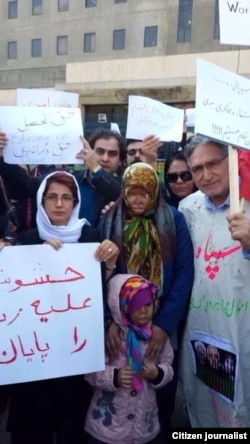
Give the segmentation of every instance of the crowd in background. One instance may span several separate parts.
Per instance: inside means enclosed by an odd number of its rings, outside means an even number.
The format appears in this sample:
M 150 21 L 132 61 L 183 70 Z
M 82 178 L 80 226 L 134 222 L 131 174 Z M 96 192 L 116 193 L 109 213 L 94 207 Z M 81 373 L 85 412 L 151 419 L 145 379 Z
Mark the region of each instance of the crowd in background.
M 250 326 L 248 312 L 238 311 L 233 317 L 225 316 L 225 305 L 248 298 L 250 246 L 250 204 L 245 203 L 244 213 L 230 214 L 228 156 L 227 146 L 207 138 L 194 135 L 187 139 L 185 132 L 182 144 L 165 162 L 163 182 L 156 171 L 157 153 L 162 141 L 150 134 L 142 140 L 126 140 L 117 132 L 99 128 L 88 139 L 82 139 L 83 145 L 76 157 L 84 162 L 84 169 L 70 170 L 64 165 L 38 166 L 32 171 L 0 161 L 0 249 L 15 245 L 49 244 L 58 251 L 64 242 L 101 242 L 94 255 L 102 267 L 103 302 L 105 310 L 105 371 L 85 376 L 76 376 L 0 387 L 0 406 L 9 408 L 7 429 L 11 432 L 11 443 L 52 443 L 56 439 L 57 444 L 88 442 L 92 444 L 111 443 L 165 443 L 174 408 L 178 379 L 183 385 L 191 427 L 249 427 L 250 397 L 247 390 L 247 382 L 250 375 L 249 357 L 250 351 L 246 339 Z M 230 366 L 225 367 L 222 362 L 208 370 L 210 361 L 206 355 L 212 346 Z M 219 373 L 222 363 L 225 378 L 230 378 L 230 398 L 223 387 L 226 383 Z M 2 154 L 7 141 L 4 133 L 0 133 L 0 149 Z M 198 348 L 204 352 L 203 362 L 199 360 Z M 42 423 L 43 433 L 36 433 Z

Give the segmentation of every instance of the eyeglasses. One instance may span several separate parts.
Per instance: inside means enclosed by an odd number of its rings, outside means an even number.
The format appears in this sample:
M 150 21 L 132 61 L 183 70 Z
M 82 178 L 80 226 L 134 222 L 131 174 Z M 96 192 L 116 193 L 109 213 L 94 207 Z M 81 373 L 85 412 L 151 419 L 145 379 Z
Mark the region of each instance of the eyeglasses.
M 141 148 L 135 149 L 137 148 L 133 148 L 127 151 L 129 152 L 127 154 L 131 156 L 135 156 L 137 153 L 142 154 L 142 150 Z
M 166 178 L 167 182 L 171 183 L 175 183 L 177 182 L 179 178 L 184 182 L 186 182 L 192 180 L 192 175 L 190 171 L 188 170 L 186 170 L 179 173 L 168 173 L 166 174 Z
M 63 204 L 68 204 L 74 201 L 75 200 L 72 196 L 67 194 L 64 194 L 61 196 L 56 195 L 58 194 L 52 193 L 50 194 L 49 194 L 43 198 L 45 200 L 52 203 L 56 203 L 60 200 Z
M 94 149 L 95 153 L 99 155 L 100 156 L 102 156 L 106 154 L 107 152 L 108 157 L 113 158 L 117 157 L 119 154 L 119 152 L 115 150 L 106 150 L 100 147 L 98 147 Z
M 210 171 L 216 170 L 221 164 L 226 157 L 228 157 L 227 153 L 226 155 L 225 155 L 219 159 L 213 159 L 203 164 L 197 165 L 193 167 L 190 167 L 190 169 L 193 174 L 193 175 L 198 176 L 202 174 L 204 169 L 205 168 Z

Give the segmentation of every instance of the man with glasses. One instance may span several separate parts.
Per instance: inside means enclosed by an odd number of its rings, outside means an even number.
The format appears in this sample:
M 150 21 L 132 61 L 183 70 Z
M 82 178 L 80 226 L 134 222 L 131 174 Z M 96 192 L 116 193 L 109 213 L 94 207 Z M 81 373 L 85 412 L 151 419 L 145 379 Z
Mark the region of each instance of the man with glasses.
M 249 308 L 250 266 L 250 203 L 246 201 L 243 213 L 230 214 L 228 147 L 218 142 L 195 134 L 185 149 L 188 164 L 198 191 L 181 201 L 179 208 L 184 214 L 193 241 L 195 262 L 195 277 L 184 336 L 181 358 L 181 374 L 188 411 L 192 427 L 216 428 L 231 427 L 250 427 L 250 400 L 249 391 L 250 369 L 250 313 Z M 230 400 L 220 394 L 225 392 L 223 388 L 223 378 L 219 379 L 217 385 L 209 386 L 198 377 L 194 367 L 195 359 L 190 341 L 203 341 L 220 350 L 223 357 L 233 352 L 236 357 L 237 376 L 233 389 L 233 394 Z
M 87 218 L 92 225 L 97 227 L 100 220 L 101 211 L 109 202 L 114 201 L 120 196 L 121 184 L 121 176 L 126 163 L 126 151 L 124 138 L 117 132 L 107 129 L 99 128 L 90 136 L 89 141 L 83 138 L 83 148 L 80 152 L 77 157 L 82 158 L 86 168 L 83 172 L 79 170 L 74 172 L 80 188 L 81 198 L 80 218 L 83 217 Z

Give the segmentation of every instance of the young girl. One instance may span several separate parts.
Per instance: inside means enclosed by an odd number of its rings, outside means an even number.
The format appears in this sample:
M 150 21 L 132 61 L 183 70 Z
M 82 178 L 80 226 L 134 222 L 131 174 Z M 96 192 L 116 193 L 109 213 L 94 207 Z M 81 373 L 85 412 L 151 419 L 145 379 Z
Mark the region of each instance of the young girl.
M 155 389 L 162 387 L 173 378 L 173 371 L 172 367 L 173 353 L 169 340 L 167 340 L 157 364 L 143 359 L 145 351 L 152 333 L 151 328 L 152 319 L 155 309 L 157 287 L 147 280 L 137 275 L 119 274 L 110 279 L 108 293 L 108 304 L 114 321 L 121 327 L 124 349 L 123 355 L 118 358 L 112 360 L 106 356 L 106 366 L 104 371 L 94 373 L 84 376 L 95 389 L 86 419 L 85 429 L 91 436 L 90 443 L 95 444 L 123 442 L 122 444 L 150 443 L 159 433 L 159 425 L 156 401 Z

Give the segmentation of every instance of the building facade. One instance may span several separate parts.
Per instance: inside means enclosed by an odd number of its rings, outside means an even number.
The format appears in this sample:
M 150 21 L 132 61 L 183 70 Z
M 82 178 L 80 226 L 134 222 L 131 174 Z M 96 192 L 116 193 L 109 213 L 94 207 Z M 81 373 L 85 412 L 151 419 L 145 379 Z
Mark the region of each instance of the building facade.
M 140 94 L 182 107 L 193 106 L 195 99 L 195 77 L 197 57 L 202 57 L 223 67 L 248 77 L 250 76 L 250 48 L 219 44 L 219 19 L 218 0 L 20 0 L 14 1 L 0 0 L 0 27 L 1 31 L 0 54 L 0 105 L 15 104 L 15 88 L 51 88 L 61 90 L 78 92 L 85 119 L 89 116 L 89 130 L 93 130 L 91 123 L 92 117 L 94 127 L 99 114 L 106 114 L 111 121 L 118 121 L 122 126 L 126 119 L 128 94 Z

